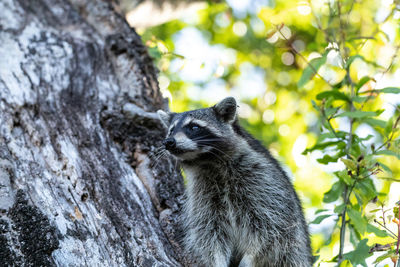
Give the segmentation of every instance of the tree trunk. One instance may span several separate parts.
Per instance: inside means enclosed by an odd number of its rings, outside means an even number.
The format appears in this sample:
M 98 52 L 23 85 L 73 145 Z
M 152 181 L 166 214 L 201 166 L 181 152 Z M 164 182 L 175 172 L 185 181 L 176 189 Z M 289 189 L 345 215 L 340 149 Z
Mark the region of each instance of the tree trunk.
M 174 162 L 164 157 L 158 158 L 156 152 L 165 133 L 155 113 L 157 109 L 166 108 L 166 103 L 158 91 L 155 68 L 139 37 L 115 11 L 109 0 L 0 0 L 0 266 L 179 266 L 186 263 L 179 242 L 177 220 L 182 200 L 183 182 Z

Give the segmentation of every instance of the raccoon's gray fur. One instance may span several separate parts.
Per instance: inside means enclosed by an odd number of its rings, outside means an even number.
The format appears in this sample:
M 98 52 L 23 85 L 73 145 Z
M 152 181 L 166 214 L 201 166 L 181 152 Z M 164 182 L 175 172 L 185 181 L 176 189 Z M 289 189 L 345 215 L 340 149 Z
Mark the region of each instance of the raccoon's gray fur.
M 160 118 L 169 129 L 164 144 L 167 150 L 180 160 L 187 178 L 186 200 L 183 222 L 185 226 L 185 244 L 188 252 L 205 266 L 215 267 L 236 266 L 274 266 L 278 267 L 293 266 L 310 267 L 312 263 L 309 235 L 300 202 L 288 177 L 277 162 L 263 146 L 240 126 L 236 114 L 237 105 L 234 98 L 228 97 L 213 107 L 180 113 L 169 113 L 158 111 Z

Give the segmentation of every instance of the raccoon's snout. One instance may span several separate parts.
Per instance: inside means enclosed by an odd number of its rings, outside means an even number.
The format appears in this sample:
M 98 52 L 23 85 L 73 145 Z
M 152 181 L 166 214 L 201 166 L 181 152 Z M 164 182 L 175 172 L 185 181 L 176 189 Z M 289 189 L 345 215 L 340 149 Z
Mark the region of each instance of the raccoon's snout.
M 163 144 L 167 150 L 171 150 L 176 148 L 176 141 L 175 139 L 170 137 L 170 138 L 165 139 L 163 142 Z

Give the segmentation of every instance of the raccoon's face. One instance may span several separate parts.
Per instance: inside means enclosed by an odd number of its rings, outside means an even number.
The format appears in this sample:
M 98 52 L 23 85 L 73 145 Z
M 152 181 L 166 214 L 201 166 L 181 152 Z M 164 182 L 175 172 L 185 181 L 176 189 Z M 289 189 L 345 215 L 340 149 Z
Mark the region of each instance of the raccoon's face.
M 168 129 L 167 137 L 163 142 L 164 146 L 171 154 L 184 161 L 205 160 L 212 160 L 216 158 L 220 159 L 226 157 L 228 158 L 234 144 L 229 137 L 233 135 L 232 124 L 236 118 L 236 102 L 234 98 L 228 97 L 212 107 L 204 109 L 200 109 L 181 113 L 169 113 L 159 110 L 158 113 L 161 120 Z

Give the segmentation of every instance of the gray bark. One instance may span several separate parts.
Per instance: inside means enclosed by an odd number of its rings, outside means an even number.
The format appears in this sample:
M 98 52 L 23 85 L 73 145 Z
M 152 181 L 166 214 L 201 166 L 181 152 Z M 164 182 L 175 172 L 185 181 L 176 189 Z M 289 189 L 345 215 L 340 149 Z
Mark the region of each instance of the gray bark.
M 105 0 L 0 0 L 0 266 L 179 266 L 186 263 L 180 247 L 177 220 L 182 200 L 183 184 L 174 162 L 164 157 L 158 158 L 156 153 L 165 132 L 154 112 L 167 106 L 157 87 L 156 72 L 140 38 L 114 10 L 112 4 Z

